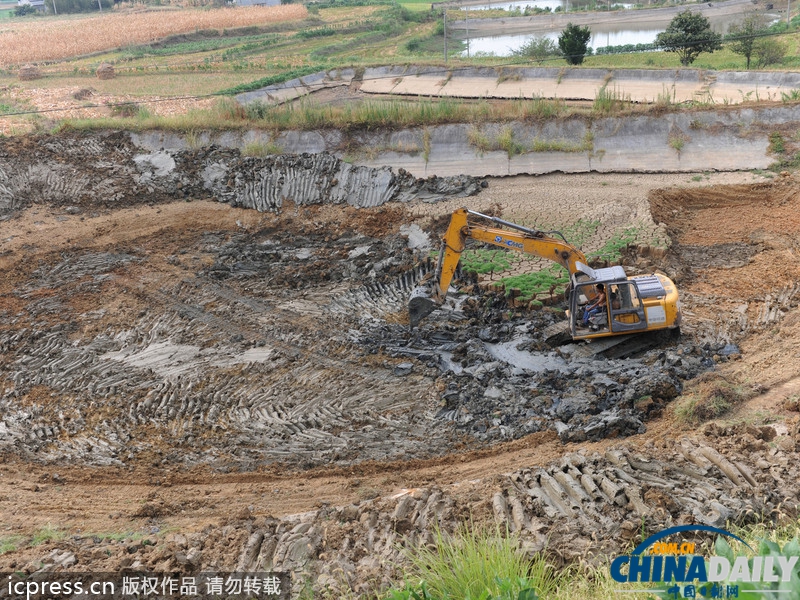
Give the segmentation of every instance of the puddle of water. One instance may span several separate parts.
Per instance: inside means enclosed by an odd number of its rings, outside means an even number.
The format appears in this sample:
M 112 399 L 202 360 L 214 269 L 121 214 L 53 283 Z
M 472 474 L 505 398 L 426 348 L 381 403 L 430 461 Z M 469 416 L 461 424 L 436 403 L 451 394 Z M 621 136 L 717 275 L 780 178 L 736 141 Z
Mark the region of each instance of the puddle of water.
M 563 373 L 571 372 L 566 360 L 554 353 L 533 353 L 517 349 L 518 345 L 525 340 L 516 339 L 511 341 L 496 344 L 484 343 L 483 345 L 494 359 L 525 371 L 536 373 L 557 370 Z M 440 367 L 445 371 L 450 371 L 456 374 L 462 373 L 464 369 L 459 361 L 453 361 L 452 352 L 441 350 L 437 352 L 440 362 Z
M 568 365 L 565 359 L 554 353 L 543 354 L 524 351 L 517 348 L 520 343 L 519 339 L 496 344 L 485 343 L 484 345 L 490 354 L 497 360 L 504 362 L 521 369 L 532 372 L 543 372 L 547 370 L 557 370 L 565 373 L 569 371 Z

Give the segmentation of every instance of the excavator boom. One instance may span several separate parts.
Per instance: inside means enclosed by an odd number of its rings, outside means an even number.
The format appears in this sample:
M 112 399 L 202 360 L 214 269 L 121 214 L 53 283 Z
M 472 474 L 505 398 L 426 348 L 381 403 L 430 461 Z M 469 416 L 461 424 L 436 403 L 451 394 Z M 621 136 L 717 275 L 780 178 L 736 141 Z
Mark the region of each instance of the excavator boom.
M 511 250 L 533 255 L 558 263 L 569 272 L 571 282 L 568 313 L 569 319 L 565 324 L 572 339 L 587 339 L 678 328 L 681 320 L 680 304 L 674 283 L 666 275 L 658 274 L 629 277 L 621 266 L 594 269 L 590 267 L 584 253 L 572 245 L 559 232 L 545 232 L 462 208 L 453 212 L 450 223 L 442 241 L 433 280 L 413 291 L 408 303 L 410 326 L 415 327 L 424 317 L 443 304 L 468 238 Z
M 587 263 L 586 257 L 580 250 L 571 245 L 557 232 L 543 232 L 471 210 L 462 208 L 453 212 L 449 226 L 442 240 L 433 286 L 431 290 L 422 287 L 413 291 L 409 301 L 409 317 L 412 328 L 443 303 L 468 238 L 516 251 L 534 255 L 556 262 L 566 268 L 571 275 L 579 271 L 578 263 Z M 477 217 L 505 227 L 504 229 L 482 225 L 470 221 L 469 216 Z M 556 233 L 559 237 L 553 237 L 551 233 Z

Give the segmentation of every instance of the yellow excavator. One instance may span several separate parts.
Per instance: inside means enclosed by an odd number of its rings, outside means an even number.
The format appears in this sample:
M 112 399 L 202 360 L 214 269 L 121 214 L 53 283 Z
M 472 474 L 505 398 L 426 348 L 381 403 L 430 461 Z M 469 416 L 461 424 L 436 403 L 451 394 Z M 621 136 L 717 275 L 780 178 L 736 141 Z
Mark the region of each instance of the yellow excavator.
M 679 328 L 681 320 L 681 310 L 677 288 L 669 278 L 661 274 L 653 274 L 628 277 L 621 266 L 594 269 L 588 266 L 588 261 L 582 251 L 572 245 L 558 232 L 545 232 L 515 224 L 496 217 L 462 208 L 453 212 L 449 226 L 443 238 L 432 281 L 412 291 L 408 305 L 411 328 L 415 326 L 425 317 L 443 304 L 466 243 L 470 239 L 552 260 L 565 268 L 570 274 L 567 316 L 568 332 L 573 341 Z M 598 310 L 584 319 L 584 312 L 602 292 L 604 297 Z

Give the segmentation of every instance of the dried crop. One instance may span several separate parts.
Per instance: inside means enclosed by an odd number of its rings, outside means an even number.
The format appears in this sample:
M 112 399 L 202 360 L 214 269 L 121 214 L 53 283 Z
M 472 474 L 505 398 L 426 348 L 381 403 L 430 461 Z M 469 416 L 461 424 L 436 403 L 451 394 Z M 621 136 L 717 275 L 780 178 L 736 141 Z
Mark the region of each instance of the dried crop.
M 187 33 L 205 29 L 221 29 L 261 25 L 301 19 L 308 13 L 303 5 L 282 5 L 271 7 L 225 8 L 209 10 L 186 9 L 177 11 L 171 11 L 166 15 L 161 11 L 126 13 L 119 12 L 88 16 L 73 16 L 62 19 L 39 19 L 3 25 L 6 35 L 0 36 L 0 65 L 6 67 L 23 63 L 61 59 L 83 54 L 154 41 L 172 34 Z

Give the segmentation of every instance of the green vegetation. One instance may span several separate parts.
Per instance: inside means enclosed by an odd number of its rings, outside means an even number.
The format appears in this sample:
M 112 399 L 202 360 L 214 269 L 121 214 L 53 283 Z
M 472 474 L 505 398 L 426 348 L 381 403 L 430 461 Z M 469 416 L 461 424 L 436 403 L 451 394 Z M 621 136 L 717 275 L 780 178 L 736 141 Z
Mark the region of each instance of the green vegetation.
M 787 48 L 786 44 L 779 40 L 772 38 L 761 38 L 755 42 L 753 52 L 756 59 L 756 64 L 757 68 L 761 68 L 782 63 L 787 53 Z
M 232 99 L 221 98 L 212 109 L 170 117 L 152 115 L 148 111 L 112 108 L 118 119 L 68 119 L 62 122 L 61 128 L 78 129 L 117 128 L 124 127 L 134 131 L 139 131 L 156 128 L 170 131 L 213 130 L 238 130 L 256 127 L 272 131 L 334 128 L 345 131 L 364 129 L 395 129 L 464 122 L 483 123 L 487 122 L 536 121 L 565 112 L 563 102 L 538 99 L 528 100 L 515 100 L 497 104 L 481 103 L 466 103 L 450 99 L 409 101 L 403 100 L 369 100 L 359 104 L 323 105 L 308 99 L 277 106 L 256 101 L 243 107 Z M 519 141 L 505 133 L 492 139 L 482 140 L 480 130 L 470 132 L 470 142 L 481 151 L 501 149 L 514 153 L 524 148 Z M 550 150 L 574 152 L 585 150 L 585 142 L 573 144 L 565 142 L 551 142 Z
M 197 39 L 168 43 L 163 46 L 141 46 L 126 48 L 119 56 L 120 61 L 129 62 L 139 60 L 148 57 L 166 57 L 206 53 L 221 49 L 229 49 L 218 56 L 223 61 L 230 61 L 248 54 L 264 50 L 280 41 L 281 37 L 277 34 L 262 33 L 251 35 L 228 36 L 220 35 L 215 31 L 197 33 Z
M 536 299 L 538 295 L 546 295 L 563 291 L 569 282 L 569 274 L 564 268 L 557 264 L 553 264 L 543 270 L 509 277 L 502 278 L 500 282 L 504 285 L 506 290 L 515 288 L 520 290 L 518 297 L 522 302 Z
M 520 301 L 525 302 L 563 291 L 569 282 L 568 272 L 558 264 L 530 255 L 500 248 L 481 247 L 466 249 L 461 256 L 460 264 L 463 272 L 481 275 L 500 275 L 498 282 L 507 290 L 519 290 L 513 292 Z M 621 258 L 622 251 L 630 245 L 641 241 L 641 230 L 635 227 L 627 227 L 614 232 L 598 250 L 587 254 L 587 259 L 617 263 Z M 581 219 L 563 230 L 564 235 L 575 247 L 580 247 L 590 240 L 598 236 L 601 223 L 597 221 L 589 221 Z M 504 274 L 515 271 L 525 271 L 518 274 Z
M 753 12 L 745 17 L 741 22 L 732 24 L 729 28 L 728 34 L 725 38 L 730 50 L 745 57 L 746 61 L 746 69 L 750 69 L 751 58 L 756 48 L 759 36 L 763 36 L 769 32 L 768 22 L 765 15 Z
M 103 10 L 111 10 L 114 3 L 110 0 L 58 0 L 57 6 L 54 0 L 45 0 L 47 11 L 51 14 L 63 14 L 93 12 L 97 12 Z
M 12 552 L 16 550 L 24 540 L 23 536 L 17 535 L 9 535 L 11 536 L 0 537 L 0 555 L 10 552 Z
M 558 38 L 558 45 L 561 52 L 568 64 L 573 65 L 578 65 L 583 63 L 584 58 L 587 53 L 588 45 L 591 35 L 590 29 L 569 23 Z
M 517 257 L 520 255 L 513 255 L 508 251 L 500 248 L 494 249 L 478 248 L 480 249 L 467 249 L 462 253 L 460 263 L 462 270 L 469 273 L 483 274 L 498 273 L 508 270 L 511 266 L 513 257 Z
M 617 232 L 598 250 L 590 254 L 587 258 L 595 258 L 601 260 L 612 262 L 620 261 L 621 256 L 621 250 L 625 249 L 628 245 L 635 242 L 640 232 L 636 227 L 628 227 Z
M 781 154 L 785 153 L 786 149 L 786 145 L 783 136 L 780 132 L 771 132 L 769 138 L 770 142 L 769 147 L 769 152 L 777 154 Z
M 631 597 L 637 590 L 651 597 L 672 597 L 652 592 L 650 583 L 630 583 L 622 586 L 611 578 L 608 562 L 576 563 L 556 572 L 542 553 L 537 553 L 531 561 L 524 559 L 519 552 L 517 539 L 494 529 L 473 530 L 464 526 L 451 536 L 437 532 L 433 547 L 404 550 L 412 566 L 407 573 L 405 586 L 391 589 L 380 597 L 386 600 L 451 600 L 460 599 L 505 600 L 529 600 L 533 598 L 547 598 L 553 600 L 620 600 Z M 779 526 L 771 519 L 742 527 L 731 523 L 724 527 L 746 541 L 750 548 L 737 541 L 719 536 L 715 541 L 703 544 L 700 554 L 725 557 L 732 563 L 740 556 L 747 556 L 752 564 L 754 556 L 771 557 L 774 565 L 779 564 L 778 557 L 800 557 L 800 521 L 793 517 Z M 800 571 L 795 567 L 789 582 L 738 582 L 740 595 L 763 598 L 796 597 L 790 593 L 800 589 Z M 633 544 L 647 537 L 648 533 L 643 520 L 641 532 Z M 752 593 L 756 589 L 767 590 L 760 595 Z
M 707 372 L 688 382 L 683 394 L 675 403 L 673 409 L 677 417 L 684 422 L 694 424 L 717 418 L 727 413 L 738 404 L 752 397 L 754 393 L 738 382 L 730 379 L 726 376 L 715 372 Z
M 420 581 L 420 584 L 407 584 L 402 590 L 390 590 L 386 597 L 390 600 L 457 599 L 512 600 L 536 600 L 537 594 L 546 598 L 551 597 L 558 587 L 554 569 L 539 554 L 532 562 L 525 558 L 519 548 L 518 538 L 507 533 L 503 535 L 499 529 L 484 529 L 463 525 L 452 537 L 439 530 L 435 530 L 433 548 L 425 546 L 404 552 L 412 566 L 406 580 Z
M 103 93 L 136 95 L 233 95 L 324 71 L 335 77 L 336 69 L 351 68 L 358 70 L 374 64 L 429 64 L 441 69 L 444 31 L 440 11 L 430 11 L 430 3 L 414 0 L 394 4 L 381 0 L 340 0 L 315 3 L 308 18 L 298 22 L 220 31 L 203 30 L 136 47 L 128 47 L 93 56 L 66 60 L 49 67 L 47 76 L 36 83 L 45 87 L 91 86 Z M 500 127 L 501 133 L 489 134 L 480 132 L 482 123 L 507 123 L 513 120 L 534 122 L 571 116 L 593 117 L 626 111 L 672 110 L 677 106 L 674 89 L 660 95 L 653 106 L 634 106 L 616 90 L 604 87 L 590 108 L 566 105 L 563 101 L 538 98 L 503 102 L 414 99 L 335 108 L 315 106 L 309 101 L 293 106 L 234 107 L 223 102 L 210 109 L 176 117 L 161 117 L 132 109 L 109 107 L 110 117 L 97 120 L 69 119 L 62 128 L 81 129 L 129 127 L 134 130 L 157 128 L 173 131 L 261 128 L 271 132 L 289 128 L 310 129 L 322 126 L 346 130 L 381 128 L 421 127 L 458 122 L 472 123 L 476 129 L 470 142 L 481 152 L 500 149 L 512 157 L 524 151 L 590 152 L 592 145 L 568 140 L 523 139 Z M 743 68 L 748 60 L 760 65 L 775 64 L 790 68 L 798 49 L 798 35 L 790 32 L 800 21 L 798 16 L 781 40 L 768 37 L 758 38 L 750 59 L 740 53 L 730 35 L 726 47 L 695 61 L 702 69 Z M 585 66 L 607 68 L 671 68 L 680 64 L 676 52 L 637 52 L 638 48 L 614 48 L 620 54 L 587 55 L 582 62 Z M 508 58 L 485 56 L 461 57 L 457 39 L 448 38 L 448 67 L 454 70 L 466 65 L 487 66 L 508 65 Z M 544 38 L 530 41 L 514 58 L 521 64 L 555 59 L 560 50 Z M 111 62 L 119 75 L 113 80 L 99 81 L 93 76 L 99 62 Z M 0 85 L 17 85 L 13 74 L 0 75 Z M 497 77 L 500 82 L 518 77 L 511 67 Z M 13 104 L 0 99 L 0 115 L 12 112 Z M 784 92 L 781 99 L 786 102 L 796 101 L 800 96 Z M 464 18 L 463 11 L 451 10 L 447 19 Z
M 707 52 L 711 53 L 722 48 L 722 36 L 712 30 L 709 20 L 700 13 L 694 13 L 688 8 L 674 17 L 665 31 L 656 36 L 656 45 L 663 48 L 667 51 L 677 53 L 683 66 L 687 66 L 693 63 L 700 53 Z
M 36 531 L 33 536 L 30 543 L 31 546 L 36 546 L 47 542 L 60 540 L 66 537 L 66 532 L 55 527 L 48 523 L 46 526 Z
M 496 136 L 490 136 L 474 126 L 467 133 L 468 142 L 482 155 L 487 152 L 500 150 L 505 151 L 510 159 L 514 156 L 528 152 L 578 152 L 589 151 L 593 149 L 593 138 L 590 129 L 579 143 L 567 140 L 534 138 L 531 142 L 526 142 L 515 137 L 512 127 L 504 127 Z
M 561 56 L 561 51 L 552 39 L 542 36 L 534 36 L 518 49 L 512 52 L 514 56 L 531 60 L 540 64 L 545 60 L 555 57 Z
M 22 17 L 34 14 L 36 13 L 36 9 L 30 5 L 21 5 L 14 8 L 12 12 L 13 16 L 18 17 Z
M 680 155 L 685 145 L 686 141 L 684 137 L 680 135 L 670 135 L 668 139 L 668 145 L 676 151 Z
M 611 90 L 607 89 L 607 85 L 603 85 L 598 92 L 593 104 L 594 111 L 602 115 L 613 114 L 619 112 L 630 103 L 630 98 L 626 99 L 620 91 L 615 88 Z
M 271 155 L 282 154 L 282 149 L 277 145 L 270 141 L 253 141 L 244 145 L 242 152 L 242 156 L 263 157 Z
M 516 155 L 524 153 L 528 148 L 521 142 L 515 139 L 513 131 L 510 127 L 505 127 L 498 136 L 497 141 L 498 146 L 507 153 L 509 159 Z
M 301 68 L 284 71 L 278 74 L 266 77 L 219 92 L 218 95 L 232 95 L 257 90 L 263 87 L 280 84 L 297 78 L 327 70 L 324 66 L 317 64 L 313 64 Z
M 797 521 L 783 531 L 775 529 L 769 532 L 764 531 L 765 537 L 753 539 L 752 530 L 749 536 L 751 540 L 750 546 L 755 546 L 758 550 L 754 552 L 736 540 L 732 540 L 733 546 L 723 536 L 717 537 L 714 548 L 715 554 L 726 558 L 733 564 L 738 556 L 748 556 L 751 569 L 755 555 L 761 557 L 763 562 L 769 556 L 774 564 L 779 564 L 778 557 L 800 557 L 800 542 L 798 542 L 799 527 Z M 739 592 L 744 598 L 749 596 L 767 599 L 778 598 L 797 598 L 800 590 L 800 576 L 797 566 L 792 571 L 790 580 L 785 582 L 738 582 Z M 790 540 L 780 540 L 788 532 L 794 533 Z M 777 539 L 768 539 L 770 535 Z

